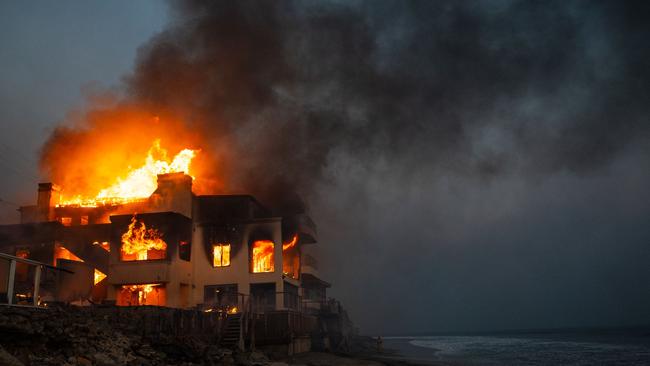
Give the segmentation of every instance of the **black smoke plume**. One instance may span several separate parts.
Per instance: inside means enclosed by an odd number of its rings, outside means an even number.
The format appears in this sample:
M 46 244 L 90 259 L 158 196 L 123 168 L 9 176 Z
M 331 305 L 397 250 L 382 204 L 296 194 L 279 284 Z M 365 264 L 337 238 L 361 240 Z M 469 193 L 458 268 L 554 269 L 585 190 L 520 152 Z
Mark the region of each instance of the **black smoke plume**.
M 631 141 L 648 135 L 647 111 L 649 58 L 645 44 L 650 34 L 642 14 L 648 14 L 647 3 L 513 2 L 351 2 L 184 1 L 173 4 L 173 17 L 169 27 L 141 48 L 134 73 L 128 77 L 129 96 L 143 104 L 170 111 L 208 136 L 223 158 L 221 175 L 228 190 L 252 192 L 282 211 L 294 210 L 303 203 L 299 197 L 310 197 L 333 153 L 342 153 L 367 161 L 382 156 L 416 166 L 433 166 L 483 178 L 518 169 L 543 173 L 562 169 L 583 172 L 607 162 Z

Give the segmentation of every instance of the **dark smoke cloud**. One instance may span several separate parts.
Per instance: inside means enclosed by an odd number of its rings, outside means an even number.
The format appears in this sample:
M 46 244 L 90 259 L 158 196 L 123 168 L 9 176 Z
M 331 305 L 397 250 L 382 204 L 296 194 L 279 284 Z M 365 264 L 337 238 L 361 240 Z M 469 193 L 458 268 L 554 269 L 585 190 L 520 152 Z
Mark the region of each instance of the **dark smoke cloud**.
M 174 3 L 172 24 L 141 49 L 136 70 L 128 79 L 130 94 L 143 103 L 173 111 L 211 136 L 222 154 L 228 154 L 222 173 L 232 189 L 255 192 L 274 204 L 290 209 L 302 197 L 313 195 L 313 186 L 322 179 L 332 152 L 344 152 L 365 161 L 381 156 L 423 166 L 435 166 L 482 179 L 519 169 L 542 174 L 564 169 L 583 172 L 606 164 L 632 141 L 648 135 L 647 111 L 649 59 L 646 52 L 648 4 L 640 3 L 519 2 L 308 2 L 192 1 Z

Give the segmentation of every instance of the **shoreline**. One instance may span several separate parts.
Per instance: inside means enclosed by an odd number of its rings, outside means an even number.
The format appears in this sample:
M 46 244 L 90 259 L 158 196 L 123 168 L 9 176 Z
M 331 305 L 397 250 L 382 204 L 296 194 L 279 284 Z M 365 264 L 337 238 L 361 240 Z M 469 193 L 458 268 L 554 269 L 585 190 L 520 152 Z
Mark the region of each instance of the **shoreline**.
M 332 365 L 355 366 L 457 366 L 461 364 L 425 359 L 416 359 L 410 358 L 405 354 L 399 350 L 394 348 L 384 348 L 381 353 L 377 351 L 375 338 L 364 336 L 356 336 L 352 342 L 350 352 L 308 352 L 294 355 L 287 360 L 289 365 L 297 365 L 320 366 Z

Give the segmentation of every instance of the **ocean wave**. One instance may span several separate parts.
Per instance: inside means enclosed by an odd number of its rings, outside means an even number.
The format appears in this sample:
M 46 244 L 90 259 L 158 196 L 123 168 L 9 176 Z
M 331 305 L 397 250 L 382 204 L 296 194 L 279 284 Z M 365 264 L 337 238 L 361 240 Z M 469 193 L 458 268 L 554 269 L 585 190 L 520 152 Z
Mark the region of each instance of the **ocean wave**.
M 595 341 L 580 338 L 572 339 L 535 336 L 528 337 L 524 336 L 431 336 L 427 337 L 393 337 L 390 342 L 397 342 L 419 348 L 434 351 L 429 353 L 431 360 L 452 360 L 470 364 L 501 365 L 574 365 L 578 366 L 599 364 L 650 365 L 650 343 L 627 343 L 614 339 L 610 341 Z M 424 353 L 413 350 L 420 358 Z

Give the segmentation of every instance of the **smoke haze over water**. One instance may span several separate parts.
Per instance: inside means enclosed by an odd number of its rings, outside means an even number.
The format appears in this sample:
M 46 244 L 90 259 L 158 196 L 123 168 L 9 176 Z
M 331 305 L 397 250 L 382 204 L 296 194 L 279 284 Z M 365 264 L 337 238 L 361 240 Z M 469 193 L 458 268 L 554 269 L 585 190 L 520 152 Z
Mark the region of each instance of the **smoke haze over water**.
M 648 118 L 650 94 L 649 5 L 642 2 L 399 1 L 307 2 L 172 2 L 169 25 L 140 47 L 133 72 L 126 76 L 119 101 L 100 106 L 115 114 L 133 107 L 167 121 L 182 121 L 193 134 L 191 139 L 215 156 L 215 182 L 220 192 L 251 193 L 281 214 L 306 207 L 319 226 L 322 274 L 333 283 L 332 294 L 341 299 L 364 332 L 401 332 L 449 329 L 489 329 L 649 323 L 650 295 L 650 193 L 650 124 Z M 86 140 L 69 124 L 53 133 L 41 156 L 45 167 L 63 143 L 82 147 Z M 80 122 L 92 134 L 96 124 Z

